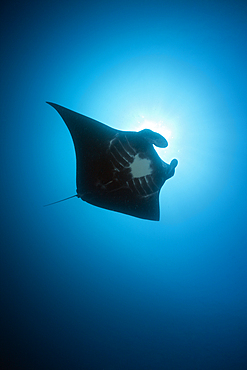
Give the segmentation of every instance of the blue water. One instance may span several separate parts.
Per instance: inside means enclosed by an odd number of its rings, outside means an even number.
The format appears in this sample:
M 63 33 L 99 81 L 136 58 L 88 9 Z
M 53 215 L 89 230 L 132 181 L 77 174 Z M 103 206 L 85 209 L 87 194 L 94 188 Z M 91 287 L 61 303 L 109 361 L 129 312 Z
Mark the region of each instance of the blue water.
M 7 2 L 1 9 L 1 172 L 1 369 L 160 370 L 247 369 L 247 267 L 246 208 L 247 72 L 247 4 L 243 1 L 187 1 L 44 1 Z M 179 162 L 175 175 L 163 186 L 160 197 L 161 222 L 147 221 L 94 207 L 76 198 L 47 208 L 43 205 L 75 194 L 75 155 L 71 137 L 61 118 L 45 101 L 52 101 L 122 130 L 138 130 L 145 126 L 166 134 L 169 146 L 158 153 L 167 162 L 176 157 Z

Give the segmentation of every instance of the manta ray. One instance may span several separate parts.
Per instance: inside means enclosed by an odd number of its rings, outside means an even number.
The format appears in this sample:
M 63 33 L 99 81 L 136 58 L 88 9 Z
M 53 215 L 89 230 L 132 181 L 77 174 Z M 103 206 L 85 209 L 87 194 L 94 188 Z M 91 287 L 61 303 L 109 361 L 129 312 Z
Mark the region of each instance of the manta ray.
M 162 148 L 168 147 L 167 141 L 163 136 L 148 129 L 137 132 L 131 131 L 123 131 L 112 128 L 100 122 L 54 103 L 48 102 L 59 113 L 69 130 L 73 140 L 76 156 L 76 196 L 89 203 L 98 207 L 145 219 L 158 221 L 160 219 L 159 198 L 160 191 L 166 180 L 174 175 L 178 161 L 174 158 L 169 165 L 160 159 L 153 145 Z

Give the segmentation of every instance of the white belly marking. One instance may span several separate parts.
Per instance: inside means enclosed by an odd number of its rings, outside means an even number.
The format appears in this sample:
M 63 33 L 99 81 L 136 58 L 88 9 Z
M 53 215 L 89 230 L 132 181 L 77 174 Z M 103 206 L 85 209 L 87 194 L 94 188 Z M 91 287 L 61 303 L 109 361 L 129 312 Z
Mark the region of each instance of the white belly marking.
M 130 164 L 131 173 L 134 179 L 135 178 L 139 178 L 147 176 L 152 174 L 152 170 L 150 166 L 151 162 L 149 159 L 145 158 L 140 158 L 139 154 L 138 154 L 136 155 L 135 155 L 133 163 Z

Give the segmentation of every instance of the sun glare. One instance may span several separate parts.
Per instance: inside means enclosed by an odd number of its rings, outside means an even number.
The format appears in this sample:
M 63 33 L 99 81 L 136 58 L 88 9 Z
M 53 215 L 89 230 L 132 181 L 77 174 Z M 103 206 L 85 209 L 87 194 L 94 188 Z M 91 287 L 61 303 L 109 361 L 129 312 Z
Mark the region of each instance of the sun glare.
M 138 117 L 135 117 L 135 131 L 140 131 L 144 129 L 149 129 L 162 135 L 168 142 L 168 148 L 159 148 L 155 146 L 155 149 L 161 158 L 165 161 L 167 161 L 167 158 L 177 158 L 179 150 L 178 149 L 178 135 L 177 128 L 178 124 L 177 119 L 172 117 L 162 118 L 155 113 L 153 118 L 142 115 L 138 115 Z
M 155 121 L 144 119 L 146 118 L 142 116 L 142 121 L 137 123 L 139 123 L 139 125 L 137 125 L 136 131 L 139 131 L 145 129 L 149 129 L 160 134 L 166 138 L 167 140 L 171 138 L 172 138 L 172 133 L 171 131 L 163 121 Z

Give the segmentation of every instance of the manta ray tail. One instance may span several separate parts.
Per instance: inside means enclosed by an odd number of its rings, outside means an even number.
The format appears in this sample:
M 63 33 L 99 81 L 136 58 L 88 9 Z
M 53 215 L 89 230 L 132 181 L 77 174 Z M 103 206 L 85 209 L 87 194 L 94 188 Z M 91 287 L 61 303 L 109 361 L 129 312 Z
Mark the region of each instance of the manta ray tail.
M 78 195 L 74 195 L 69 197 L 68 197 L 64 199 L 57 201 L 44 205 L 44 207 L 45 207 L 59 203 L 75 197 L 78 197 Z

